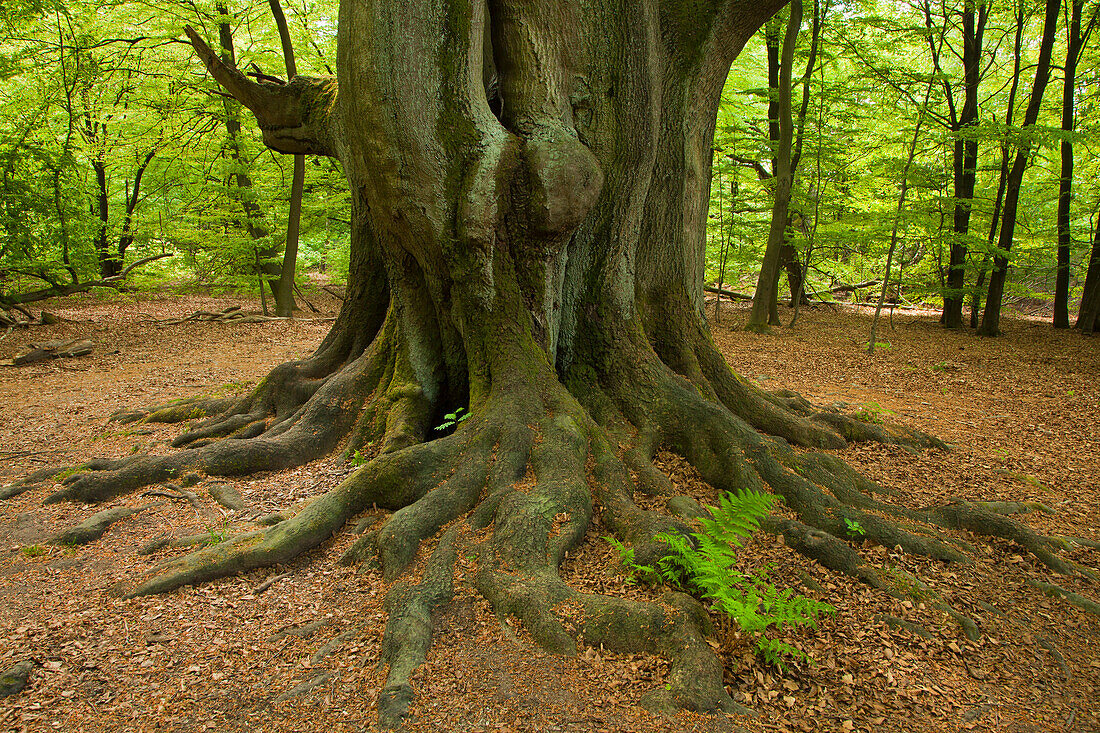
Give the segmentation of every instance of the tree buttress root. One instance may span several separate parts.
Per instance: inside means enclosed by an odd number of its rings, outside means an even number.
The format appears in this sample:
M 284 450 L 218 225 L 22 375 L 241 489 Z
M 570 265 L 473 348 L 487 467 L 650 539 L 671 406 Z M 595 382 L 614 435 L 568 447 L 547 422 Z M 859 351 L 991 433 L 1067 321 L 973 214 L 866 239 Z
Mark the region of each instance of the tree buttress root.
M 883 500 L 890 494 L 833 456 L 791 447 L 836 448 L 855 438 L 886 441 L 918 448 L 943 445 L 917 431 L 861 423 L 838 413 L 820 412 L 793 393 L 766 394 L 730 372 L 705 334 L 695 340 L 691 358 L 661 359 L 639 330 L 624 334 L 608 362 L 577 365 L 563 381 L 539 358 L 515 375 L 493 378 L 489 392 L 450 436 L 424 441 L 435 408 L 404 363 L 399 330 L 388 319 L 367 348 L 338 343 L 307 360 L 281 366 L 244 398 L 230 402 L 194 400 L 143 413 L 120 413 L 120 419 L 177 420 L 218 412 L 179 436 L 175 445 L 192 448 L 169 456 L 89 462 L 77 468 L 46 501 L 100 501 L 192 471 L 213 475 L 238 475 L 299 465 L 334 450 L 347 437 L 348 452 L 373 442 L 379 446 L 373 458 L 333 489 L 281 521 L 167 561 L 128 590 L 132 596 L 156 593 L 289 561 L 328 539 L 353 516 L 373 506 L 393 512 L 349 549 L 343 561 L 378 563 L 390 587 L 382 659 L 390 669 L 378 701 L 382 725 L 398 726 L 414 696 L 408 679 L 431 647 L 432 610 L 452 598 L 456 556 L 478 557 L 474 585 L 499 614 L 518 617 L 541 646 L 571 655 L 582 644 L 663 655 L 671 661 L 670 685 L 652 693 L 646 703 L 663 709 L 738 710 L 724 688 L 722 664 L 705 641 L 713 632 L 708 614 L 696 599 L 672 591 L 654 603 L 577 591 L 561 580 L 558 570 L 567 553 L 581 543 L 594 520 L 634 549 L 639 563 L 651 562 L 666 551 L 653 537 L 661 531 L 691 531 L 683 521 L 636 505 L 634 492 L 671 496 L 675 487 L 652 463 L 661 445 L 685 457 L 709 483 L 721 491 L 768 490 L 780 495 L 797 519 L 766 519 L 763 529 L 782 536 L 788 546 L 828 567 L 898 596 L 903 591 L 863 560 L 843 538 L 856 522 L 868 539 L 947 562 L 965 561 L 969 546 L 945 530 L 959 529 L 1014 541 L 1056 572 L 1092 574 L 1054 554 L 1062 542 L 1041 536 L 989 504 L 962 502 L 918 510 Z M 1 490 L 8 497 L 58 475 L 54 467 Z M 424 540 L 440 537 L 417 578 L 409 574 Z M 979 633 L 973 621 L 941 603 L 972 639 Z

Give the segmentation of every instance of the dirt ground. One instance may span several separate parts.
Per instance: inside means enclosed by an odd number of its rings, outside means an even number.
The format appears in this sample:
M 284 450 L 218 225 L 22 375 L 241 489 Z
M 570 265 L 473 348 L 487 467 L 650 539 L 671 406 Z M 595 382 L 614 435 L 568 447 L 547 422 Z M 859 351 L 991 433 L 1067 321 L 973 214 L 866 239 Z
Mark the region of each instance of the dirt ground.
M 838 611 L 815 628 L 785 635 L 815 660 L 782 672 L 764 665 L 733 632 L 717 643 L 733 698 L 757 711 L 757 717 L 650 714 L 637 705 L 645 693 L 664 684 L 668 666 L 659 658 L 587 648 L 574 659 L 543 653 L 513 620 L 496 618 L 459 571 L 456 600 L 437 617 L 433 648 L 416 677 L 411 731 L 1100 731 L 1100 618 L 1037 589 L 1028 581 L 1048 581 L 1097 599 L 1100 582 L 1054 575 L 1016 545 L 972 537 L 972 561 L 957 566 L 911 557 L 887 547 L 860 546 L 861 554 L 896 577 L 916 576 L 913 600 L 901 601 L 794 556 L 776 539 L 760 534 L 738 560 L 748 568 L 768 563 L 775 582 L 832 604 Z M 248 506 L 234 513 L 219 506 L 200 482 L 193 503 L 137 493 L 106 504 L 142 508 L 89 546 L 54 546 L 49 538 L 105 507 L 42 503 L 49 486 L 0 502 L 0 672 L 28 657 L 37 663 L 27 690 L 0 701 L 0 731 L 359 731 L 375 725 L 374 701 L 386 673 L 378 665 L 386 587 L 377 573 L 339 566 L 336 561 L 356 537 L 351 524 L 316 551 L 290 564 L 152 597 L 120 601 L 109 588 L 184 550 L 137 551 L 154 537 L 209 533 L 211 542 L 335 485 L 353 468 L 331 457 L 296 469 L 230 480 Z M 870 315 L 852 306 L 802 311 L 798 328 L 760 337 L 736 329 L 748 310 L 727 305 L 713 333 L 736 371 L 768 388 L 790 388 L 821 404 L 844 403 L 849 411 L 914 426 L 949 441 L 953 450 L 917 453 L 883 445 L 854 445 L 838 454 L 918 508 L 952 499 L 1038 501 L 1051 510 L 1019 517 L 1045 534 L 1100 540 L 1100 342 L 1023 319 L 1006 321 L 1007 336 L 993 340 L 941 330 L 931 312 L 897 313 L 879 332 L 890 345 L 869 356 L 863 351 Z M 113 295 L 110 299 L 76 298 L 45 305 L 66 322 L 11 332 L 0 343 L 0 360 L 29 342 L 82 337 L 96 342 L 92 356 L 0 369 L 0 486 L 41 467 L 141 452 L 160 453 L 183 426 L 108 423 L 110 412 L 201 394 L 237 394 L 256 383 L 274 364 L 310 353 L 328 330 L 338 302 L 324 295 L 310 297 L 323 311 L 299 321 L 250 324 L 158 323 L 202 310 L 259 306 L 239 298 Z M 592 591 L 646 594 L 625 578 L 598 526 L 562 570 L 567 582 Z M 713 499 L 713 493 L 678 456 L 663 452 L 658 463 L 687 494 Z M 978 622 L 982 639 L 969 643 L 956 623 L 932 606 L 939 597 Z M 1100 572 L 1100 551 L 1074 544 L 1061 555 Z

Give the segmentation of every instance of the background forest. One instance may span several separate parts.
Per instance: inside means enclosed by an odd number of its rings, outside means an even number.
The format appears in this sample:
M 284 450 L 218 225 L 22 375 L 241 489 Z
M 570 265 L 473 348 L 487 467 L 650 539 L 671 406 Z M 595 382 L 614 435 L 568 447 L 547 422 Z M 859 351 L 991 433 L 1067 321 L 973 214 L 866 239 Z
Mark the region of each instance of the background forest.
M 992 300 L 1052 318 L 1058 327 L 1095 321 L 1095 284 L 1100 256 L 1100 188 L 1097 165 L 1100 64 L 1095 31 L 1100 2 L 1045 3 L 1028 0 L 881 2 L 803 1 L 784 10 L 755 37 L 731 70 L 718 123 L 713 160 L 707 266 L 708 285 L 747 299 L 760 287 L 761 301 L 829 300 L 854 289 L 856 298 L 944 308 L 944 323 L 998 333 L 999 308 L 983 324 L 981 311 L 992 283 Z M 116 284 L 125 267 L 140 262 L 131 275 L 141 286 L 170 283 L 252 290 L 281 277 L 294 161 L 265 149 L 250 115 L 218 89 L 182 36 L 187 23 L 253 75 L 286 80 L 286 57 L 269 3 L 14 0 L 0 7 L 0 301 L 7 307 L 101 283 Z M 296 273 L 325 268 L 338 279 L 346 274 L 348 238 L 347 191 L 338 161 L 311 157 L 305 167 Z M 298 74 L 330 75 L 335 52 L 336 0 L 293 0 L 282 7 Z M 775 306 L 760 318 L 779 323 Z

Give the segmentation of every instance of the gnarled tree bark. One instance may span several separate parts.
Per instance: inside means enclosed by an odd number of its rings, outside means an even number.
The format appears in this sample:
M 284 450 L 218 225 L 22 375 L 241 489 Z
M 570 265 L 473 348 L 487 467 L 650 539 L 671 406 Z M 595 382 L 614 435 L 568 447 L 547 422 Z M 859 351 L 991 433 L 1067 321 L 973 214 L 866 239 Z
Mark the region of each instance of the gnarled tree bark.
M 474 584 L 499 612 L 520 618 L 538 643 L 569 654 L 581 643 L 663 654 L 671 660 L 670 685 L 653 693 L 652 704 L 706 710 L 733 708 L 720 663 L 704 640 L 710 624 L 699 602 L 680 594 L 644 603 L 578 591 L 560 580 L 558 566 L 594 522 L 633 547 L 642 563 L 664 551 L 654 534 L 688 529 L 679 520 L 635 504 L 634 493 L 672 495 L 674 486 L 651 462 L 660 445 L 684 455 L 718 490 L 772 489 L 800 518 L 771 524 L 797 550 L 878 586 L 888 585 L 841 540 L 852 521 L 880 542 L 949 561 L 963 558 L 949 538 L 912 522 L 1011 536 L 1054 567 L 1069 570 L 1033 532 L 967 503 L 916 511 L 878 501 L 885 492 L 830 455 L 791 448 L 840 448 L 849 440 L 876 440 L 918 446 L 943 445 L 919 433 L 819 411 L 791 392 L 765 393 L 730 371 L 708 334 L 702 312 L 702 263 L 715 118 L 729 65 L 749 37 L 782 3 L 728 0 L 702 5 L 661 0 L 388 2 L 344 0 L 339 11 L 339 81 L 296 76 L 286 85 L 252 81 L 218 58 L 192 29 L 187 34 L 214 78 L 255 113 L 268 145 L 281 152 L 339 156 L 352 193 L 351 269 L 346 301 L 330 333 L 311 357 L 279 366 L 249 394 L 237 400 L 194 400 L 117 418 L 171 421 L 211 415 L 177 438 L 178 454 L 94 462 L 64 471 L 63 486 L 50 500 L 98 501 L 191 471 L 227 476 L 299 465 L 343 446 L 369 459 L 339 486 L 282 521 L 169 561 L 130 590 L 133 595 L 158 592 L 288 560 L 325 541 L 351 517 L 373 505 L 393 512 L 350 549 L 346 560 L 378 562 L 390 586 L 384 656 L 390 672 L 378 705 L 382 725 L 398 724 L 413 694 L 408 679 L 429 646 L 431 610 L 451 597 L 455 556 L 478 557 Z M 443 533 L 416 581 L 405 577 L 423 542 Z M 62 471 L 48 468 L 0 491 L 3 498 Z M 435 427 L 460 406 L 471 416 L 441 438 Z

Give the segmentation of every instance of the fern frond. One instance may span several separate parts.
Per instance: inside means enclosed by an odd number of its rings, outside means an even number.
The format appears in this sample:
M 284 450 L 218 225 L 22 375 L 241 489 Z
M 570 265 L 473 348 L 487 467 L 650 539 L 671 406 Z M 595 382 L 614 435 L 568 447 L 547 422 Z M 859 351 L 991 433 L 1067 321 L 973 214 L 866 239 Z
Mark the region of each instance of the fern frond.
M 767 638 L 764 633 L 770 628 L 816 626 L 818 617 L 836 611 L 827 604 L 797 595 L 790 589 L 778 589 L 769 579 L 767 566 L 745 575 L 736 569 L 736 549 L 759 528 L 761 519 L 768 515 L 780 498 L 771 494 L 746 490 L 736 494 L 727 492 L 720 496 L 718 507 L 709 507 L 710 517 L 701 519 L 702 531 L 687 536 L 678 532 L 662 532 L 653 538 L 667 547 L 667 553 L 653 566 L 637 564 L 634 551 L 611 537 L 606 538 L 617 550 L 624 565 L 633 577 L 667 584 L 693 593 L 707 601 L 711 609 L 732 619 L 746 632 L 755 636 L 758 651 L 766 660 L 782 669 L 784 659 L 809 659 L 804 652 L 788 644 Z

